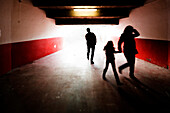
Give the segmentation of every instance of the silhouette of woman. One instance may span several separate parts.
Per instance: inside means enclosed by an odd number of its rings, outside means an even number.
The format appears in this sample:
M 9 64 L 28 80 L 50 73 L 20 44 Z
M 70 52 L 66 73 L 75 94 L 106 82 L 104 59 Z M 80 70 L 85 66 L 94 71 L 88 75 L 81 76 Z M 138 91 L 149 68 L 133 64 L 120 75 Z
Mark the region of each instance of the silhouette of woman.
M 103 76 L 102 76 L 105 81 L 106 79 L 105 75 L 108 69 L 109 63 L 111 63 L 114 74 L 117 84 L 117 85 L 121 85 L 122 84 L 119 79 L 118 74 L 115 67 L 115 60 L 114 53 L 119 53 L 119 51 L 115 51 L 114 45 L 112 41 L 108 41 L 106 45 L 103 50 L 105 51 L 106 57 L 106 65 L 103 71 Z
M 124 30 L 124 32 L 122 33 L 118 42 L 118 49 L 121 53 L 122 51 L 121 45 L 124 41 L 124 55 L 127 60 L 127 63 L 124 64 L 119 67 L 119 73 L 122 73 L 122 70 L 127 67 L 131 67 L 130 68 L 129 76 L 132 78 L 134 78 L 134 73 L 135 59 L 135 55 L 139 53 L 138 52 L 136 48 L 136 43 L 134 38 L 140 35 L 138 31 L 131 26 L 129 24 Z

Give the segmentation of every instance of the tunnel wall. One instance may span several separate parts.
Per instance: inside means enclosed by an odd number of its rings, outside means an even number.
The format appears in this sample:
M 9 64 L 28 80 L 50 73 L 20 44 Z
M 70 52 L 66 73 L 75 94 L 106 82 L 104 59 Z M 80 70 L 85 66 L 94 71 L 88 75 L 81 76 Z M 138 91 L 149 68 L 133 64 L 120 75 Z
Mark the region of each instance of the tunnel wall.
M 14 43 L 12 45 L 12 50 L 11 54 L 12 58 L 12 68 L 17 68 L 15 67 L 21 66 L 25 64 L 30 63 L 33 61 L 50 54 L 58 51 L 62 49 L 62 38 L 52 38 L 48 39 L 43 39 L 31 41 L 29 41 Z
M 167 68 L 168 64 L 168 41 L 160 40 L 143 39 L 141 39 L 137 38 L 136 41 L 137 49 L 139 52 L 140 53 L 136 55 L 136 57 L 144 60 L 151 63 L 158 65 L 162 67 Z M 157 47 L 158 46 L 160 47 Z
M 167 0 L 168 12 L 168 41 L 169 39 L 168 46 L 168 64 L 170 70 L 170 6 L 169 8 L 170 4 L 170 1 L 168 0 Z
M 0 45 L 0 75 L 3 74 L 4 74 L 9 71 L 11 70 L 11 44 L 2 44 L 4 45 Z
M 0 75 L 3 74 L 4 74 L 12 69 L 23 65 L 28 63 L 32 63 L 33 61 L 50 54 L 58 51 L 62 49 L 62 45 L 63 41 L 62 38 L 58 37 L 54 38 L 52 38 L 42 39 L 30 41 L 18 42 L 14 43 L 4 44 L 0 45 L 0 64 L 1 62 L 0 69 Z
M 9 71 L 14 68 L 31 62 L 46 55 L 53 53 L 62 49 L 62 38 L 59 38 L 61 37 L 57 35 L 58 26 L 55 25 L 55 20 L 47 18 L 46 17 L 45 12 L 38 8 L 33 6 L 31 2 L 31 0 L 22 0 L 20 3 L 19 0 L 1 0 L 0 3 L 0 56 L 0 75 L 7 73 Z
M 125 18 L 120 20 L 120 24 L 117 28 L 122 30 L 121 33 L 127 25 L 131 25 L 140 32 L 140 36 L 136 38 L 137 48 L 139 52 L 140 53 L 136 55 L 136 57 L 146 61 L 163 67 L 168 68 L 170 67 L 170 45 L 169 47 L 170 41 L 170 13 L 169 15 L 170 7 L 169 9 L 170 1 L 168 0 L 155 0 L 155 1 L 148 3 L 141 7 L 134 9 L 129 16 L 129 18 Z
M 170 69 L 170 40 L 168 43 L 168 65 Z

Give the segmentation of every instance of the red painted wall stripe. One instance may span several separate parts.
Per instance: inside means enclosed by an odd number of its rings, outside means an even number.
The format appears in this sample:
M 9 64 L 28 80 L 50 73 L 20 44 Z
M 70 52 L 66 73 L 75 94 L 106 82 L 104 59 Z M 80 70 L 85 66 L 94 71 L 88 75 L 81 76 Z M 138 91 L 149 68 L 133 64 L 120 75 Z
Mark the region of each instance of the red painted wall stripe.
M 12 44 L 12 68 L 16 68 L 17 67 L 25 64 L 30 63 L 33 61 L 50 54 L 58 51 L 62 49 L 62 38 L 48 38 L 50 39 L 45 39 L 30 41 L 15 43 Z M 54 47 L 55 46 L 57 47 Z
M 140 39 L 136 38 L 136 45 L 139 52 L 140 53 L 136 55 L 137 58 L 142 59 L 148 62 L 150 62 L 154 64 L 159 65 L 159 66 L 167 68 L 168 64 L 168 43 L 169 43 L 168 41 L 158 40 L 144 39 Z
M 47 38 L 49 39 L 44 39 L 29 41 L 15 43 L 0 45 L 0 75 L 4 74 L 11 70 L 12 69 L 25 64 L 33 62 L 33 61 L 50 54 L 58 51 L 62 49 L 63 42 L 62 38 Z
M 0 75 L 4 74 L 11 70 L 11 44 L 2 44 L 4 45 L 0 45 Z

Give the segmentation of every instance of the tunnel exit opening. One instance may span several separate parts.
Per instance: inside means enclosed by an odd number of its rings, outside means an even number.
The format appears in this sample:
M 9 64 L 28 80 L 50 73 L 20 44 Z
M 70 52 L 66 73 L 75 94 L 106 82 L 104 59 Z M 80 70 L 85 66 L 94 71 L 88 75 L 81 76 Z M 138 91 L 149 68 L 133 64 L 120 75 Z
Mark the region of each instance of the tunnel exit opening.
M 82 65 L 86 65 L 85 62 L 87 62 L 87 48 L 85 36 L 87 32 L 86 28 L 90 28 L 90 31 L 94 33 L 96 35 L 97 41 L 95 48 L 94 59 L 95 65 L 101 64 L 102 69 L 105 64 L 105 53 L 103 50 L 104 46 L 106 45 L 108 41 L 112 40 L 114 44 L 115 49 L 117 50 L 117 44 L 120 36 L 122 32 L 121 29 L 117 28 L 120 26 L 114 25 L 62 25 L 64 26 L 60 26 L 60 27 L 57 31 L 58 35 L 63 38 L 63 51 L 62 49 L 63 54 L 63 58 L 67 64 L 72 63 L 73 66 L 76 62 L 79 63 L 81 62 Z M 121 53 L 120 55 L 122 55 Z M 117 55 L 116 56 L 117 58 Z

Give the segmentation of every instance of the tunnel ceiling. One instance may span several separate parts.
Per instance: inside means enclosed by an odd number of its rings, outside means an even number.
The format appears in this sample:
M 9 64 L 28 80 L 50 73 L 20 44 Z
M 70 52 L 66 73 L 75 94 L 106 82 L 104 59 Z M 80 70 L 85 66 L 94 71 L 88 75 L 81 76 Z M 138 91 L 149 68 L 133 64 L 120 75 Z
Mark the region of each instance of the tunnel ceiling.
M 122 18 L 128 17 L 131 11 L 136 8 L 142 6 L 143 6 L 146 1 L 147 0 L 31 0 L 33 1 L 33 5 L 45 11 L 47 17 L 55 19 L 56 25 L 65 25 L 84 24 L 119 24 L 119 20 Z M 98 11 L 74 11 L 74 9 L 95 9 Z

